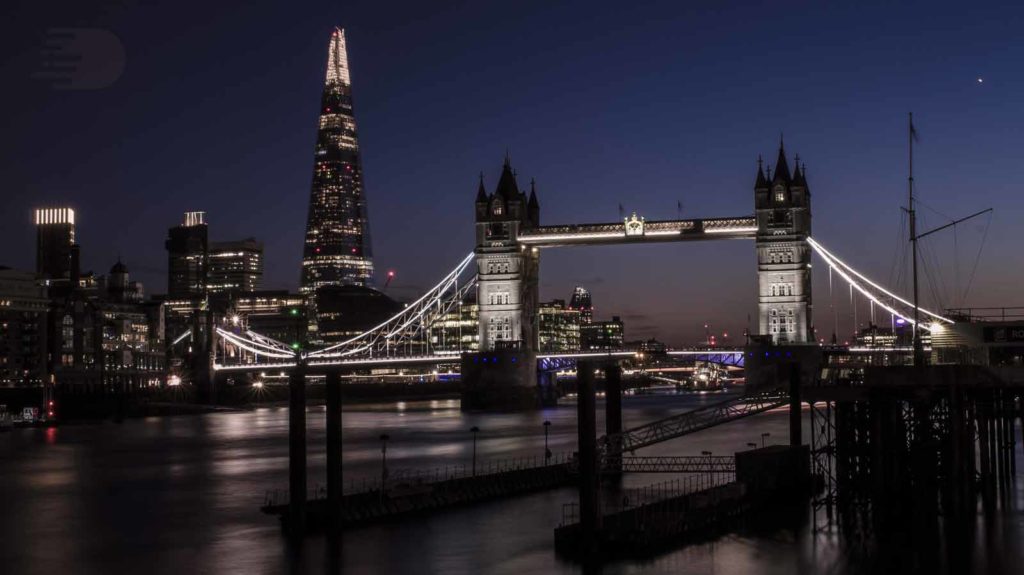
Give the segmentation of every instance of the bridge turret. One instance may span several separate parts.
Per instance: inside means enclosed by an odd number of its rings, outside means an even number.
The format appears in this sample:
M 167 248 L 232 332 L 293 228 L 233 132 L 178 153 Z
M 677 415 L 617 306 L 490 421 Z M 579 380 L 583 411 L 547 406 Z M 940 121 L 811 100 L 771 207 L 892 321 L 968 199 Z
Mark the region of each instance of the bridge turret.
M 536 308 L 538 297 L 537 279 L 539 256 L 537 249 L 519 245 L 518 238 L 520 231 L 533 228 L 539 223 L 539 205 L 533 184 L 529 199 L 519 188 L 509 159 L 507 155 L 494 194 L 487 194 L 481 182 L 476 201 L 476 257 L 478 269 L 477 301 L 480 307 L 479 321 L 480 349 L 486 352 L 502 345 L 518 345 L 530 351 L 537 350 Z
M 805 241 L 811 232 L 810 194 L 805 175 L 798 158 L 791 174 L 781 141 L 773 176 L 762 177 L 760 161 L 755 189 L 755 208 L 758 228 L 756 246 L 758 257 L 760 334 L 770 335 L 774 343 L 806 343 L 815 341 L 811 326 L 811 299 L 810 248 Z

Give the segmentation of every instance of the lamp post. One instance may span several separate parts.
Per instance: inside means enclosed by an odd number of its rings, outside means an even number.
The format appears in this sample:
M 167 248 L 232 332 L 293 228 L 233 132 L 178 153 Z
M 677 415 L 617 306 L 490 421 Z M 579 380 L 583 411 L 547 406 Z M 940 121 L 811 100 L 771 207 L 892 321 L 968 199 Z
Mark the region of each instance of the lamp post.
M 706 456 L 708 460 L 707 463 L 707 468 L 708 486 L 710 486 L 712 482 L 713 475 L 712 470 L 712 463 L 711 459 L 712 455 L 712 452 L 706 450 L 701 452 L 702 455 Z
M 546 419 L 543 423 L 544 428 L 545 450 L 545 465 L 547 465 L 549 461 L 552 456 L 552 454 L 549 448 L 549 429 L 552 423 Z
M 473 435 L 472 458 L 472 476 L 476 477 L 476 455 L 477 439 L 477 435 L 480 430 L 478 426 L 473 426 L 470 430 Z
M 761 445 L 763 449 L 765 446 L 765 441 L 768 436 L 769 438 L 771 434 L 767 432 L 761 434 Z
M 386 459 L 387 447 L 387 442 L 390 438 L 388 434 L 381 434 L 379 438 L 381 442 L 382 466 L 381 477 L 381 491 L 383 492 L 385 480 L 387 480 L 388 474 Z

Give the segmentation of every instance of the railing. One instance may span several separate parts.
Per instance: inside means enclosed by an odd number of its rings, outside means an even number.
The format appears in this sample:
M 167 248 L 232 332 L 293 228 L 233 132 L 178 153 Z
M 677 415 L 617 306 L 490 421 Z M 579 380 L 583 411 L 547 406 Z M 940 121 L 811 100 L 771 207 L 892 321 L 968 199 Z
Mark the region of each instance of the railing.
M 504 459 L 477 461 L 475 472 L 472 463 L 462 463 L 436 467 L 432 469 L 405 469 L 389 470 L 387 479 L 383 483 L 385 493 L 396 488 L 424 486 L 451 480 L 479 477 L 524 470 L 567 465 L 575 461 L 573 454 L 557 453 L 546 459 L 542 456 L 528 456 Z M 342 495 L 352 495 L 368 493 L 380 493 L 382 483 L 380 477 L 374 478 L 363 477 L 351 479 L 343 485 Z M 267 490 L 264 497 L 264 506 L 288 505 L 290 498 L 288 489 Z M 308 500 L 326 499 L 327 495 L 326 486 L 318 483 L 308 490 Z
M 601 504 L 601 512 L 604 517 L 630 510 L 638 510 L 642 514 L 646 507 L 660 502 L 657 512 L 662 514 L 666 511 L 681 511 L 686 509 L 689 502 L 677 500 L 682 496 L 697 493 L 734 482 L 735 478 L 734 473 L 702 473 L 683 478 L 665 481 L 638 488 L 624 490 L 621 499 L 613 502 Z M 562 516 L 560 528 L 579 522 L 579 504 L 575 502 L 562 504 Z M 665 509 L 664 504 L 671 501 L 669 507 Z
M 624 457 L 606 456 L 604 463 L 606 469 L 613 469 L 620 468 L 624 472 L 660 473 L 735 473 L 735 458 L 731 456 L 668 456 Z
M 1017 320 L 1024 319 L 1024 307 L 987 307 L 955 308 L 945 309 L 945 315 L 956 320 L 971 322 L 972 321 L 998 321 Z

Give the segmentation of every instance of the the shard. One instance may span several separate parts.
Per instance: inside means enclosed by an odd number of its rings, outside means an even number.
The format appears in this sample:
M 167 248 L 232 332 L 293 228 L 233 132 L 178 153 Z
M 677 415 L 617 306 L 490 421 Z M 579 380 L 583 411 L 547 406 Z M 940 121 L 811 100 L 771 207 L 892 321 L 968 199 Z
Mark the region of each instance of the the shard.
M 314 160 L 312 183 L 305 239 L 300 289 L 303 294 L 314 294 L 318 288 L 328 286 L 368 286 L 372 284 L 373 272 L 369 227 L 356 125 L 353 109 L 350 78 L 344 32 L 336 27 L 331 36 L 325 82 L 322 96 Z

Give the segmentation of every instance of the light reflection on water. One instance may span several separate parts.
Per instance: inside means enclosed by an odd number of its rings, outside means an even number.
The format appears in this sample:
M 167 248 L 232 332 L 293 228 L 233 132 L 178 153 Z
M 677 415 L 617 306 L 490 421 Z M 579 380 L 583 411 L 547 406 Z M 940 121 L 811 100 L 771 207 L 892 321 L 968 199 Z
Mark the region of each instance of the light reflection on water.
M 323 537 L 312 537 L 297 550 L 289 550 L 274 520 L 257 513 L 266 489 L 287 487 L 287 409 L 274 407 L 245 412 L 129 420 L 121 424 L 68 425 L 58 430 L 18 429 L 0 436 L 0 489 L 4 502 L 0 520 L 0 571 L 5 573 L 230 572 L 263 573 L 321 573 L 330 566 L 348 573 L 581 573 L 581 569 L 554 557 L 552 530 L 561 519 L 561 504 L 574 500 L 574 490 L 566 488 L 462 508 L 412 520 L 351 530 L 344 534 L 341 554 Z M 463 414 L 456 400 L 426 400 L 349 406 L 343 416 L 345 481 L 373 481 L 381 475 L 380 433 L 388 433 L 388 468 L 428 470 L 471 463 L 472 427 L 479 426 L 477 449 L 480 462 L 517 457 L 544 457 L 544 420 L 550 420 L 550 449 L 557 454 L 575 450 L 575 410 L 571 404 L 527 414 Z M 846 550 L 833 536 L 777 528 L 766 533 L 735 535 L 674 551 L 645 562 L 610 564 L 603 573 L 855 573 Z M 770 443 L 787 439 L 787 415 L 782 409 L 646 449 L 645 455 L 698 454 L 704 450 L 727 456 L 770 432 Z M 626 396 L 623 423 L 632 426 L 718 400 L 720 396 Z M 1020 530 L 985 529 L 975 563 L 976 569 L 1021 565 Z M 310 485 L 324 481 L 324 408 L 309 408 Z M 670 477 L 626 475 L 623 487 L 641 486 Z M 1007 520 L 1022 523 L 1019 510 Z M 604 426 L 599 402 L 598 426 Z

